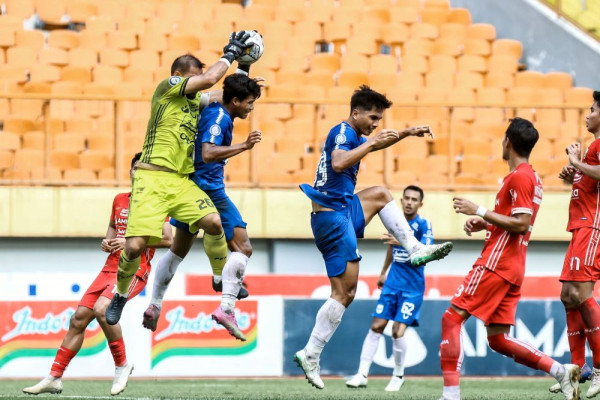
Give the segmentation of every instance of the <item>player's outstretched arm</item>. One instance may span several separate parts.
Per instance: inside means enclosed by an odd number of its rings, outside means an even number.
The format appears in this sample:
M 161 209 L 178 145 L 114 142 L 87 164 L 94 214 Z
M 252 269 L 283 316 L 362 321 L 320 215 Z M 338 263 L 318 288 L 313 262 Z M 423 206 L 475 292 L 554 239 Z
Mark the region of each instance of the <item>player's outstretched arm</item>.
M 224 53 L 221 59 L 209 68 L 205 73 L 191 77 L 186 84 L 185 91 L 186 94 L 193 93 L 210 88 L 216 84 L 225 74 L 233 61 L 234 61 L 241 56 L 244 49 L 248 47 L 246 42 L 250 36 L 250 34 L 244 31 L 232 33 L 228 43 L 223 49 Z
M 392 260 L 392 245 L 388 245 L 384 262 L 380 275 L 378 279 L 377 284 L 378 288 L 382 288 L 386 280 L 386 274 L 391 264 Z M 386 233 L 381 239 L 387 244 L 390 239 L 388 238 L 390 237 L 395 240 L 391 235 Z
M 254 145 L 260 142 L 262 138 L 262 133 L 259 131 L 253 131 L 249 133 L 246 141 L 229 146 L 220 146 L 207 142 L 202 143 L 202 158 L 205 163 L 219 162 L 239 154 L 245 151 L 252 149 Z
M 162 236 L 161 241 L 158 243 L 152 245 L 148 245 L 147 247 L 154 248 L 170 248 L 173 242 L 173 236 L 172 231 L 173 229 L 168 221 L 166 221 L 163 225 Z
M 453 207 L 456 213 L 461 213 L 467 215 L 477 215 L 487 222 L 507 231 L 522 234 L 526 234 L 528 231 L 531 224 L 531 214 L 523 213 L 508 216 L 496 213 L 476 204 L 466 199 L 458 197 L 453 197 Z
M 339 173 L 351 167 L 357 163 L 369 153 L 369 152 L 379 150 L 388 147 L 398 138 L 398 134 L 396 131 L 388 129 L 384 129 L 368 139 L 368 140 L 352 150 L 346 150 L 338 149 L 333 151 L 331 155 L 331 160 L 332 168 L 335 172 Z
M 581 147 L 579 143 L 575 143 L 570 145 L 565 149 L 569 159 L 570 165 L 579 170 L 584 174 L 595 180 L 600 180 L 600 165 L 590 165 L 581 161 Z

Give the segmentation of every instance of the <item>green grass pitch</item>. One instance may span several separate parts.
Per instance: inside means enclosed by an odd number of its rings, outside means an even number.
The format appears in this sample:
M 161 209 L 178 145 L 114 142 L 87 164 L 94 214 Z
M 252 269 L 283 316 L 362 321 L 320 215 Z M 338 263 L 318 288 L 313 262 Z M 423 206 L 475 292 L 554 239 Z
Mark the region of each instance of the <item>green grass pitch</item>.
M 232 399 L 239 400 L 272 399 L 298 400 L 311 399 L 337 400 L 388 399 L 417 400 L 437 400 L 441 396 L 442 378 L 409 377 L 400 392 L 388 393 L 383 390 L 388 382 L 387 378 L 371 378 L 367 389 L 350 389 L 345 387 L 343 378 L 325 378 L 325 390 L 318 390 L 309 385 L 306 380 L 298 378 L 214 379 L 192 379 L 180 380 L 166 379 L 148 380 L 131 378 L 125 392 L 118 396 L 110 396 L 111 380 L 89 380 L 67 379 L 63 380 L 63 393 L 59 395 L 44 394 L 36 396 L 26 395 L 21 392 L 21 388 L 36 384 L 35 380 L 0 380 L 0 399 L 82 399 L 146 400 L 153 399 Z M 550 378 L 463 378 L 461 388 L 462 400 L 495 400 L 524 399 L 535 400 L 539 399 L 558 400 L 563 399 L 562 394 L 550 394 L 547 389 L 555 382 Z M 585 393 L 588 383 L 581 390 Z

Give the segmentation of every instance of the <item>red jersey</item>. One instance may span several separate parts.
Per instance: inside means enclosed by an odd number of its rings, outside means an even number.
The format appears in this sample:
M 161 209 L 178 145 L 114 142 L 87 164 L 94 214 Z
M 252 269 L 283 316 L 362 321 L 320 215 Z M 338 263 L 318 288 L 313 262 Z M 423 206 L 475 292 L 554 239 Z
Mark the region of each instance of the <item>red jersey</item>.
M 124 238 L 127 226 L 131 193 L 119 193 L 114 199 L 112 208 L 111 219 L 114 223 L 116 231 L 116 238 Z M 141 256 L 140 266 L 136 274 L 140 278 L 145 281 L 150 273 L 151 267 L 150 262 L 154 255 L 156 249 L 147 247 L 142 253 Z M 111 272 L 117 272 L 118 268 L 118 263 L 121 251 L 115 253 L 111 253 L 106 260 L 105 265 L 102 271 Z
M 474 265 L 483 266 L 494 272 L 510 283 L 516 285 L 521 285 L 524 277 L 525 269 L 526 252 L 534 221 L 541 203 L 543 191 L 541 180 L 529 164 L 523 162 L 503 179 L 503 183 L 496 197 L 494 211 L 496 213 L 508 216 L 518 214 L 531 214 L 531 224 L 528 231 L 525 235 L 509 232 L 492 224 L 488 224 L 485 243 L 482 252 Z
M 600 201 L 600 182 L 588 176 L 577 170 L 574 176 L 570 203 L 569 208 L 569 217 L 567 229 L 569 231 L 584 227 L 600 229 L 600 215 L 599 211 Z M 583 161 L 586 164 L 595 166 L 600 164 L 600 140 L 593 141 L 585 153 Z

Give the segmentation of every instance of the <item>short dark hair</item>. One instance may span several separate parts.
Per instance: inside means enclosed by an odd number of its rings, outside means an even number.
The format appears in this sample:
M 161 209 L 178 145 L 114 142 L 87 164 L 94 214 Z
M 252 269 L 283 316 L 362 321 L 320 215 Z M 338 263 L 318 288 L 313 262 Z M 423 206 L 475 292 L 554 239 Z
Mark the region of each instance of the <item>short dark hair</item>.
M 243 74 L 231 74 L 225 78 L 223 85 L 223 103 L 228 104 L 235 98 L 243 100 L 252 95 L 256 99 L 260 97 L 261 93 L 261 88 L 255 80 Z
M 409 190 L 416 191 L 420 193 L 420 196 L 421 202 L 424 198 L 424 194 L 423 190 L 419 187 L 415 185 L 410 185 L 406 187 L 405 187 L 403 191 L 403 196 L 407 190 Z
M 525 119 L 517 117 L 509 120 L 510 122 L 505 135 L 511 143 L 513 148 L 518 155 L 524 157 L 528 157 L 539 138 L 539 134 L 532 123 Z
M 593 94 L 593 98 L 595 103 L 600 107 L 600 91 L 594 91 Z
M 374 107 L 379 111 L 383 111 L 384 109 L 388 109 L 393 103 L 384 95 L 373 90 L 367 85 L 362 85 L 356 90 L 355 90 L 351 98 L 351 105 L 350 103 L 351 110 L 358 108 L 365 110 L 370 110 Z
M 204 68 L 205 64 L 201 62 L 198 58 L 189 53 L 180 56 L 173 61 L 171 68 L 171 75 L 174 75 L 175 71 L 179 71 L 182 75 L 187 73 L 193 67 L 200 69 Z
M 139 152 L 135 154 L 131 161 L 131 168 L 133 168 L 136 162 L 140 160 L 142 153 L 143 152 Z

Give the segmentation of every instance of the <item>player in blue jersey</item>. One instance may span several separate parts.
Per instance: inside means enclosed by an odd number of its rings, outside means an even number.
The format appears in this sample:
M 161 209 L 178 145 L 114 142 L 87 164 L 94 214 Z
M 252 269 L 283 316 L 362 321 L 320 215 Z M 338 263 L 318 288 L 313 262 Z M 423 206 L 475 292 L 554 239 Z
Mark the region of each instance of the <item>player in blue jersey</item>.
M 404 334 L 408 326 L 419 326 L 420 309 L 422 304 L 425 288 L 424 266 L 412 267 L 407 251 L 390 235 L 386 234 L 384 240 L 389 245 L 378 285 L 382 289 L 378 303 L 373 314 L 373 319 L 371 327 L 363 343 L 358 373 L 346 382 L 346 386 L 353 388 L 366 387 L 368 382 L 367 376 L 384 330 L 390 319 L 394 321 L 392 329 L 394 369 L 392 377 L 384 391 L 399 391 L 404 382 L 404 362 L 406 355 L 407 347 Z M 423 204 L 424 195 L 421 188 L 411 185 L 404 189 L 401 202 L 405 216 L 416 238 L 422 243 L 427 245 L 433 243 L 433 235 L 430 222 L 418 214 L 418 210 Z
M 195 171 L 190 177 L 210 198 L 219 212 L 227 244 L 231 252 L 222 270 L 222 304 L 212 313 L 212 318 L 227 329 L 231 335 L 243 341 L 247 339 L 239 329 L 234 314 L 235 301 L 240 293 L 246 266 L 252 253 L 252 247 L 247 233 L 246 226 L 237 208 L 225 192 L 224 175 L 224 168 L 229 158 L 251 149 L 261 140 L 261 131 L 251 131 L 245 141 L 237 144 L 232 144 L 233 130 L 233 122 L 235 118 L 245 119 L 253 109 L 255 100 L 261 96 L 261 88 L 257 80 L 250 78 L 246 74 L 238 73 L 225 77 L 221 102 L 213 102 L 202 110 L 198 124 L 198 132 L 196 140 L 194 164 Z M 188 225 L 171 218 L 171 222 L 177 229 L 176 235 L 186 237 L 187 246 L 182 246 L 176 249 L 171 248 L 173 261 L 167 266 L 160 264 L 157 272 L 150 305 L 144 314 L 144 326 L 155 331 L 160 312 L 160 306 L 167 288 L 179 264 L 187 254 L 196 235 L 190 233 Z M 199 202 L 198 207 L 202 208 L 213 205 Z
M 320 374 L 319 364 L 321 352 L 337 328 L 344 312 L 353 300 L 357 285 L 360 256 L 357 246 L 357 239 L 363 237 L 364 228 L 377 213 L 388 232 L 408 251 L 412 266 L 418 266 L 444 257 L 452 250 L 452 243 L 447 242 L 440 245 L 424 245 L 416 239 L 402 212 L 397 205 L 388 189 L 382 186 L 373 187 L 354 193 L 360 162 L 369 152 L 384 149 L 409 136 L 432 135 L 428 126 L 420 126 L 398 131 L 386 129 L 370 136 L 378 126 L 384 111 L 393 104 L 383 95 L 363 84 L 352 96 L 350 103 L 350 115 L 346 120 L 332 128 L 327 137 L 317 170 L 314 186 L 302 184 L 301 189 L 312 201 L 311 225 L 316 244 L 324 258 L 332 292 L 330 297 L 317 313 L 315 325 L 305 348 L 295 353 L 294 359 L 303 370 L 309 383 L 319 389 L 324 387 Z

